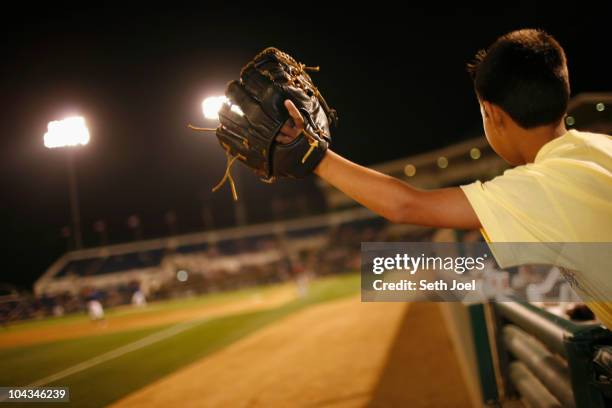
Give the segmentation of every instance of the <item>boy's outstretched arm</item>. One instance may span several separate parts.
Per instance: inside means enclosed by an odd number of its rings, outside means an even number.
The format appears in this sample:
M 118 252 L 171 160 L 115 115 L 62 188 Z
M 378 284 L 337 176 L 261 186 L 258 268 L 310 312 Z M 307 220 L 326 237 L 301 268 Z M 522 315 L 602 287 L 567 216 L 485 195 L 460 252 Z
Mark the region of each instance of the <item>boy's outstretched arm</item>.
M 419 190 L 400 180 L 354 163 L 328 150 L 324 158 L 315 170 L 316 174 L 361 204 L 393 222 L 445 228 L 478 229 L 481 225 L 465 194 L 459 187 L 454 187 L 427 191 Z M 288 99 L 285 103 L 293 123 L 288 122 L 281 130 L 281 134 L 276 138 L 280 142 L 285 143 L 290 141 L 302 132 L 304 122 L 297 108 Z
M 447 228 L 476 229 L 481 227 L 480 223 L 467 198 L 459 187 L 454 187 L 427 191 L 419 190 L 398 179 L 359 165 L 349 161 L 328 149 L 324 158 L 314 172 L 335 187 L 366 207 L 393 222 Z

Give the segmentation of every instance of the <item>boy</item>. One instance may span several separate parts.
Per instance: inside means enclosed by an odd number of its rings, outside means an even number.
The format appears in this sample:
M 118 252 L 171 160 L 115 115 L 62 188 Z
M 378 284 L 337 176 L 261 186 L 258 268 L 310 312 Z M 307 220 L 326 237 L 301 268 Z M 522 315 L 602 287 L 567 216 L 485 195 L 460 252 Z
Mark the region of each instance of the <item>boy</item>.
M 566 130 L 564 122 L 570 90 L 566 59 L 563 49 L 553 37 L 541 30 L 525 29 L 509 33 L 499 38 L 488 49 L 477 54 L 475 62 L 469 65 L 480 107 L 486 138 L 496 153 L 513 166 L 518 166 L 491 181 L 429 191 L 418 190 L 399 180 L 353 163 L 328 150 L 323 159 L 315 170 L 316 174 L 360 203 L 393 222 L 447 228 L 480 229 L 488 242 L 612 242 L 612 140 L 610 136 Z M 572 277 L 579 294 L 586 300 L 599 300 L 589 305 L 607 327 L 612 328 L 612 303 L 607 302 L 612 295 L 612 277 L 605 268 L 598 268 L 583 262 Z M 277 138 L 281 143 L 299 136 L 304 123 L 299 112 L 288 99 L 285 104 L 293 120 L 293 124 L 286 124 Z

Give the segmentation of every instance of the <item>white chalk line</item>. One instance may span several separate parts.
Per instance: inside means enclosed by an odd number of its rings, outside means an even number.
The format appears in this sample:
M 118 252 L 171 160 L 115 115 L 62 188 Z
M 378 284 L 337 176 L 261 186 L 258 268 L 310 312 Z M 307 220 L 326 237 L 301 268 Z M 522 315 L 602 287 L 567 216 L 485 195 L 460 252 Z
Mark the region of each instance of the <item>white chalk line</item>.
M 179 334 L 206 322 L 210 320 L 210 318 L 201 319 L 180 323 L 118 348 L 102 354 L 51 375 L 38 380 L 25 387 L 41 387 L 69 376 L 83 371 L 131 352 L 143 348 Z M 0 395 L 0 403 L 8 398 L 8 395 Z
M 87 360 L 51 375 L 38 380 L 28 385 L 27 387 L 38 387 L 43 386 L 80 372 L 129 353 L 151 345 L 179 334 L 205 322 L 207 319 L 193 321 L 180 323 L 150 335 L 143 338 Z

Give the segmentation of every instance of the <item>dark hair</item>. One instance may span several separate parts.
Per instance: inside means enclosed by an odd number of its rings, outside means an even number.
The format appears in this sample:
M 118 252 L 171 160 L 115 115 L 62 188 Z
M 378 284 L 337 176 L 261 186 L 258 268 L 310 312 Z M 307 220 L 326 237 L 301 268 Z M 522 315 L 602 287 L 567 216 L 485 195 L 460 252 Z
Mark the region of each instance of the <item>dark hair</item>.
M 496 104 L 509 114 L 512 119 L 525 129 L 557 123 L 566 113 L 570 90 L 565 53 L 557 41 L 550 35 L 540 30 L 530 28 L 511 32 L 499 38 L 486 50 L 479 51 L 472 63 L 468 64 L 468 70 L 472 76 L 476 93 L 480 99 Z

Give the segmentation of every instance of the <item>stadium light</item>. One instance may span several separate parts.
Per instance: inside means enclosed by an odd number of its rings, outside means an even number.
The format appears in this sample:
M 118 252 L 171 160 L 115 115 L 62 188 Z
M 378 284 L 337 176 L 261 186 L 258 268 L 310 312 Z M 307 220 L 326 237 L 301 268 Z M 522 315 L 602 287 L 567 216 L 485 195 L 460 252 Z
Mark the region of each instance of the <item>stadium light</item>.
M 442 156 L 437 159 L 437 164 L 439 168 L 443 169 L 447 168 L 449 163 L 447 158 L 443 156 Z
M 188 272 L 185 270 L 179 270 L 178 272 L 177 270 L 176 276 L 177 280 L 181 282 L 186 282 L 188 279 Z
M 61 120 L 48 122 L 48 130 L 43 137 L 45 147 L 50 148 L 68 147 L 88 144 L 90 139 L 90 134 L 83 117 L 77 117 L 71 117 Z
M 416 173 L 416 167 L 412 164 L 407 164 L 404 168 L 404 174 L 408 177 L 413 177 Z
M 231 105 L 230 109 L 234 112 L 242 116 L 245 115 L 244 114 L 238 105 L 231 104 L 228 98 L 224 96 L 212 96 L 204 99 L 202 103 L 202 110 L 205 118 L 212 120 L 218 120 L 218 114 L 223 104 L 227 104 Z
M 90 139 L 90 133 L 84 118 L 80 116 L 75 116 L 66 118 L 62 120 L 52 121 L 48 123 L 47 130 L 43 137 L 44 146 L 51 149 L 58 148 L 82 146 L 89 144 Z M 72 149 L 69 149 L 67 156 L 67 162 L 69 182 L 71 215 L 74 233 L 74 242 L 76 250 L 82 248 L 82 238 L 80 220 L 80 214 L 76 174 L 73 161 Z
M 204 99 L 202 103 L 202 110 L 205 118 L 213 120 L 218 120 L 218 113 L 220 109 L 223 104 L 228 102 L 228 99 L 224 96 L 212 96 Z

